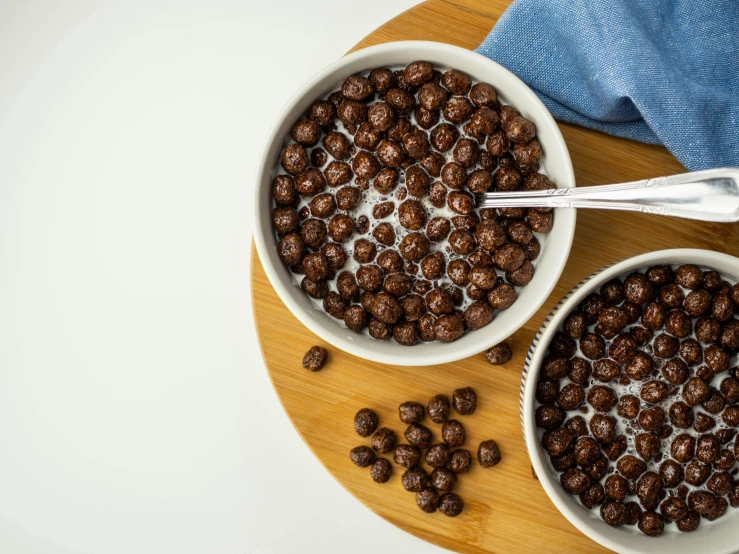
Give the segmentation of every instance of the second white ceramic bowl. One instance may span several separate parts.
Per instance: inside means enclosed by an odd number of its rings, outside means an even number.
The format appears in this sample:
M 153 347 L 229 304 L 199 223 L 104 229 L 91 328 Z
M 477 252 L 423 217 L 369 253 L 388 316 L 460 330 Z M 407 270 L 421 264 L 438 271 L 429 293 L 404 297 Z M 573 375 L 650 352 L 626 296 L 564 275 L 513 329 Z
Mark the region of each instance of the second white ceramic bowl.
M 661 264 L 679 265 L 688 263 L 713 269 L 719 272 L 732 282 L 739 282 L 739 258 L 708 250 L 690 249 L 672 249 L 652 252 L 624 260 L 601 269 L 581 282 L 561 300 L 545 321 L 536 336 L 525 361 L 520 401 L 522 424 L 527 449 L 536 474 L 549 497 L 564 516 L 583 533 L 604 546 L 621 553 L 678 554 L 728 554 L 738 551 L 737 528 L 739 521 L 739 510 L 730 512 L 714 522 L 702 520 L 698 529 L 690 533 L 681 533 L 672 525 L 667 526 L 664 534 L 658 537 L 649 537 L 641 533 L 636 526 L 611 527 L 601 519 L 598 510 L 587 510 L 571 495 L 564 490 L 549 465 L 548 458 L 540 443 L 535 422 L 535 390 L 540 368 L 551 340 L 568 314 L 588 295 L 597 291 L 605 282 L 633 271 Z
M 417 60 L 429 61 L 442 68 L 454 68 L 469 74 L 473 79 L 490 83 L 497 89 L 500 99 L 518 109 L 522 115 L 535 123 L 544 154 L 542 169 L 559 188 L 571 188 L 575 185 L 572 165 L 566 145 L 552 116 L 528 86 L 502 66 L 472 51 L 442 43 L 419 41 L 389 43 L 364 49 L 338 60 L 311 79 L 286 106 L 266 140 L 266 147 L 260 162 L 256 179 L 254 235 L 259 256 L 270 282 L 283 302 L 304 325 L 325 341 L 356 356 L 379 362 L 410 366 L 439 364 L 461 359 L 478 353 L 510 336 L 532 317 L 550 294 L 561 274 L 569 254 L 575 227 L 575 210 L 556 210 L 553 230 L 543 237 L 541 255 L 535 262 L 536 272 L 531 282 L 520 291 L 519 298 L 511 308 L 499 312 L 492 323 L 480 330 L 469 332 L 453 343 L 430 342 L 406 347 L 391 341 L 376 340 L 365 334 L 354 333 L 317 308 L 296 284 L 291 275 L 278 256 L 271 220 L 271 182 L 275 174 L 280 153 L 292 126 L 306 111 L 313 102 L 339 87 L 347 77 L 378 67 L 398 67 Z

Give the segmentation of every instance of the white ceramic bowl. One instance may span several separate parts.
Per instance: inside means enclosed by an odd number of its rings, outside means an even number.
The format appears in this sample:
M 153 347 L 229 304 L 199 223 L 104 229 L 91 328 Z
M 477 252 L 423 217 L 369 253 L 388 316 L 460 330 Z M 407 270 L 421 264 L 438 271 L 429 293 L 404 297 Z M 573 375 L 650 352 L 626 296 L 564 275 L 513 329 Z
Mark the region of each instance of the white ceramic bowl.
M 420 41 L 389 43 L 364 49 L 338 60 L 311 79 L 288 104 L 280 115 L 267 139 L 256 177 L 256 186 L 254 235 L 259 255 L 269 279 L 282 301 L 301 322 L 322 339 L 336 347 L 363 358 L 380 362 L 410 366 L 432 365 L 458 360 L 480 352 L 508 337 L 530 319 L 547 298 L 561 275 L 571 247 L 575 226 L 575 210 L 557 210 L 552 231 L 542 237 L 542 253 L 535 263 L 536 271 L 533 280 L 521 290 L 518 300 L 512 307 L 498 313 L 495 320 L 483 329 L 467 333 L 453 343 L 420 343 L 412 347 L 404 347 L 392 341 L 379 341 L 366 334 L 354 333 L 316 307 L 294 282 L 288 269 L 282 263 L 277 253 L 275 237 L 271 222 L 271 184 L 281 151 L 292 126 L 317 99 L 338 88 L 347 77 L 376 67 L 405 65 L 415 60 L 427 60 L 439 66 L 458 69 L 470 75 L 473 79 L 488 82 L 495 86 L 502 101 L 514 105 L 525 117 L 536 123 L 538 137 L 544 152 L 542 168 L 559 188 L 574 188 L 574 174 L 566 145 L 553 118 L 539 99 L 520 79 L 498 64 L 472 51 L 441 43 Z
M 698 529 L 690 534 L 677 531 L 675 524 L 667 526 L 664 534 L 658 537 L 649 537 L 641 533 L 636 526 L 611 527 L 601 520 L 598 510 L 587 510 L 571 495 L 564 491 L 549 464 L 547 455 L 540 444 L 535 421 L 535 390 L 540 367 L 552 338 L 568 314 L 589 294 L 598 290 L 602 284 L 613 278 L 657 264 L 682 264 L 689 263 L 717 270 L 730 281 L 739 282 L 739 258 L 708 250 L 690 249 L 672 249 L 653 252 L 634 257 L 605 267 L 591 275 L 573 288 L 558 304 L 545 321 L 536 336 L 525 362 L 520 400 L 522 424 L 526 446 L 534 469 L 544 489 L 557 508 L 572 524 L 589 537 L 606 547 L 621 553 L 677 554 L 726 554 L 736 552 L 739 548 L 736 529 L 739 522 L 739 510 L 731 512 L 713 522 L 702 520 Z

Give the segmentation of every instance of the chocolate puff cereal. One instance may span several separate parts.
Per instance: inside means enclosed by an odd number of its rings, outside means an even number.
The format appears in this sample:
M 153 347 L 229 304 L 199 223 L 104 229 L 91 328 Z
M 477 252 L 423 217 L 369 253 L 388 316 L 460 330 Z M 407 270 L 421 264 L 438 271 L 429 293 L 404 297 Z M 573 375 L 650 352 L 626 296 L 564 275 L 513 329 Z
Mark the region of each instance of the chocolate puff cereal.
M 421 59 L 404 67 L 376 68 L 347 78 L 325 97 L 316 100 L 292 127 L 273 173 L 271 210 L 278 254 L 304 292 L 331 317 L 353 331 L 407 346 L 430 341 L 453 342 L 469 331 L 481 329 L 494 320 L 497 311 L 512 308 L 521 288 L 532 280 L 544 235 L 553 228 L 552 210 L 512 208 L 481 210 L 474 208 L 474 193 L 499 190 L 534 190 L 556 187 L 539 169 L 545 153 L 536 137 L 536 126 L 511 106 L 503 104 L 492 84 L 477 82 L 460 70 L 437 68 Z M 712 315 L 711 309 L 704 310 L 705 295 L 694 295 L 680 313 Z M 502 364 L 511 358 L 506 345 L 498 345 L 487 354 L 491 364 Z M 629 283 L 629 297 L 637 300 L 655 285 L 648 281 Z M 718 291 L 716 279 L 698 279 L 694 271 L 682 271 L 678 277 L 692 286 L 705 281 Z M 694 363 L 699 353 L 688 343 L 682 350 Z M 739 341 L 739 328 L 726 331 L 726 341 Z M 718 322 L 725 321 L 725 307 L 717 306 Z M 377 295 L 373 302 L 361 300 L 360 293 Z M 711 352 L 711 364 L 717 363 L 716 353 Z M 675 330 L 684 320 L 674 320 Z
M 599 509 L 602 519 L 611 526 L 634 525 L 647 536 L 659 536 L 673 525 L 678 532 L 694 532 L 702 519 L 713 521 L 739 505 L 736 456 L 739 452 L 736 430 L 739 425 L 739 381 L 736 377 L 739 342 L 732 339 L 739 329 L 739 286 L 728 283 L 720 273 L 691 264 L 675 266 L 659 265 L 612 279 L 582 301 L 567 317 L 547 348 L 537 385 L 535 419 L 542 445 L 565 491 L 577 496 L 585 509 Z M 525 125 L 509 138 L 515 143 L 516 133 L 526 134 Z

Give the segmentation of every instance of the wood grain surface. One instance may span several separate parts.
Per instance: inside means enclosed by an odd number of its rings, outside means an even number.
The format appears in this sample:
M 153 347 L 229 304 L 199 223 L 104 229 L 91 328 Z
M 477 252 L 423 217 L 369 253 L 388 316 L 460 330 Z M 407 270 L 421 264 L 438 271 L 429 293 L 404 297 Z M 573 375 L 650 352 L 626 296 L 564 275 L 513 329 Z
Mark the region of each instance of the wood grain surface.
M 533 319 L 511 338 L 515 357 L 500 368 L 489 365 L 481 354 L 459 362 L 429 367 L 408 368 L 370 363 L 327 346 L 307 329 L 282 304 L 269 283 L 257 255 L 252 248 L 252 288 L 255 322 L 267 369 L 284 408 L 304 440 L 333 476 L 364 504 L 395 525 L 426 540 L 455 551 L 469 553 L 554 552 L 585 553 L 606 551 L 574 528 L 555 508 L 533 475 L 520 430 L 518 411 L 518 391 L 525 354 L 539 326 L 558 300 L 581 279 L 605 264 L 652 250 L 677 247 L 707 248 L 739 255 L 739 225 L 700 223 L 657 216 L 592 210 L 580 212 L 571 256 L 557 287 Z M 402 440 L 404 425 L 397 419 L 397 406 L 406 399 L 426 403 L 434 394 L 451 394 L 456 387 L 471 386 L 478 390 L 479 404 L 474 416 L 458 416 L 467 429 L 467 447 L 474 453 L 482 440 L 494 438 L 501 448 L 503 461 L 495 468 L 483 469 L 475 463 L 469 474 L 462 475 L 455 489 L 465 501 L 465 510 L 458 518 L 424 514 L 415 505 L 414 495 L 403 490 L 398 466 L 388 484 L 374 484 L 367 469 L 358 469 L 347 457 L 352 447 L 370 442 L 353 433 L 353 414 L 362 407 L 371 407 L 380 415 L 381 425 L 394 429 Z M 574 166 L 577 186 L 607 184 L 682 172 L 682 166 L 663 148 L 620 139 L 560 123 Z M 391 41 L 417 39 L 440 41 L 475 49 L 509 3 L 505 0 L 429 0 L 392 20 L 361 41 L 355 48 Z M 314 374 L 301 368 L 303 354 L 316 343 L 328 347 L 331 359 L 324 370 Z M 440 426 L 425 421 L 440 441 Z

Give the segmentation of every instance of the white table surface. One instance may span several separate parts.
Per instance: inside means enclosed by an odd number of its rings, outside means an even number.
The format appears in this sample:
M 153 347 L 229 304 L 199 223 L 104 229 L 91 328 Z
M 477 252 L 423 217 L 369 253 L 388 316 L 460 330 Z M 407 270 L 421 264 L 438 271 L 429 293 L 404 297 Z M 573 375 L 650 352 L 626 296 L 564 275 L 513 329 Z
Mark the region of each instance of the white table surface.
M 0 553 L 155 553 L 442 552 L 376 517 L 335 482 L 304 445 L 282 411 L 265 371 L 254 333 L 249 292 L 250 212 L 256 159 L 273 118 L 297 86 L 384 21 L 415 4 L 417 0 L 304 0 L 171 2 L 156 0 L 130 2 L 5 0 L 0 11 Z

